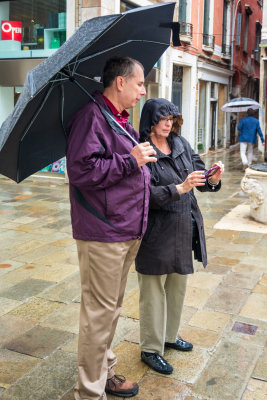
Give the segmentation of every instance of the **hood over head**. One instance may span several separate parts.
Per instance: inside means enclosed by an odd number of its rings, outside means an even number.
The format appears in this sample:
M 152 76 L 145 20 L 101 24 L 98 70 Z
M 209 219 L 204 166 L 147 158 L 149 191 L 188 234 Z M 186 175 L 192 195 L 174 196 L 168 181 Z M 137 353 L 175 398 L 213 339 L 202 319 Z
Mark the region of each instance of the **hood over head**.
M 179 108 L 169 101 L 163 98 L 154 98 L 146 101 L 142 111 L 140 122 L 140 141 L 142 142 L 148 139 L 151 132 L 151 127 L 158 124 L 161 117 L 172 115 L 177 116 L 179 115 Z

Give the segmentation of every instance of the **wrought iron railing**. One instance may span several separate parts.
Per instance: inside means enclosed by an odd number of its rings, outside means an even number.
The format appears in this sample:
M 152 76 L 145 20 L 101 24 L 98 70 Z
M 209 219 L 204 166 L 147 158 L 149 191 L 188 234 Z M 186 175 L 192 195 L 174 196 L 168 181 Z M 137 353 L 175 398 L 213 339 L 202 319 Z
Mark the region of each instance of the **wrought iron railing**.
M 225 56 L 230 56 L 231 54 L 231 46 L 223 43 L 222 46 L 222 54 Z
M 203 45 L 207 46 L 214 49 L 215 40 L 215 36 L 206 34 L 203 34 Z
M 180 26 L 180 35 L 185 36 L 191 39 L 192 39 L 193 31 L 193 25 L 189 23 L 183 22 L 179 22 Z

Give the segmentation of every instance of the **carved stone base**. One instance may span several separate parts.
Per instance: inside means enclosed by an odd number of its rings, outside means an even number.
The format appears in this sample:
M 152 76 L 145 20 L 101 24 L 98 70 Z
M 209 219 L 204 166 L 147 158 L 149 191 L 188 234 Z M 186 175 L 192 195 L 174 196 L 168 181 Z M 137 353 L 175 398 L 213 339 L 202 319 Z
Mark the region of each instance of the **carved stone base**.
M 250 196 L 250 213 L 251 217 L 260 222 L 267 224 L 267 172 L 259 171 L 249 168 L 247 168 L 244 176 L 241 182 L 241 189 Z

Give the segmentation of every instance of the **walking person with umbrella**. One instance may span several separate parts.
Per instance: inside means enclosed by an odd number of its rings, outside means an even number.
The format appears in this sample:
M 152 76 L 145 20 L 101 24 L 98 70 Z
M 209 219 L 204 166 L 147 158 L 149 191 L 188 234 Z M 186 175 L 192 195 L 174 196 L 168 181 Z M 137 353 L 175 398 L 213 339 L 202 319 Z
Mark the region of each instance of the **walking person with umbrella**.
M 111 349 L 111 345 L 120 313 L 129 268 L 134 260 L 147 224 L 150 178 L 149 169 L 144 165 L 148 162 L 156 162 L 155 151 L 149 142 L 134 146 L 127 136 L 114 132 L 105 118 L 99 105 L 114 116 L 118 123 L 137 140 L 139 135 L 127 121 L 129 115 L 126 109 L 131 108 L 146 94 L 144 86 L 144 73 L 142 65 L 137 61 L 128 57 L 115 57 L 107 61 L 103 75 L 104 92 L 93 94 L 97 102 L 89 102 L 72 117 L 69 124 L 70 133 L 67 148 L 67 164 L 70 187 L 71 212 L 73 235 L 77 243 L 82 288 L 78 350 L 78 383 L 75 389 L 75 399 L 106 400 L 105 392 L 122 397 L 131 397 L 137 394 L 138 386 L 136 382 L 131 382 L 120 376 L 115 375 L 113 368 L 117 359 Z
M 258 119 L 255 118 L 253 109 L 249 108 L 247 112 L 247 116 L 241 119 L 239 123 L 237 128 L 240 132 L 238 139 L 240 143 L 240 154 L 243 166 L 244 169 L 252 164 L 253 156 L 253 148 L 256 143 L 257 137 L 257 133 L 260 137 L 264 147 L 264 138 L 260 126 Z M 247 151 L 247 156 L 246 154 Z

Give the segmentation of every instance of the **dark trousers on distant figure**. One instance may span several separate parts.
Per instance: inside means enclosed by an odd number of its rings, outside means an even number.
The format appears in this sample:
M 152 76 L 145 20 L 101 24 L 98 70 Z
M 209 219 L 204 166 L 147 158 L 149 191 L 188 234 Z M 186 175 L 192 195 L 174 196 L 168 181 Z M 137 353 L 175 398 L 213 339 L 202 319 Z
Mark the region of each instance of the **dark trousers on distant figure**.
M 80 323 L 78 349 L 78 382 L 75 388 L 75 400 L 106 400 L 105 387 L 107 379 L 112 378 L 114 374 L 113 367 L 117 362 L 116 357 L 110 348 L 117 324 L 121 308 L 129 269 L 134 260 L 140 245 L 140 240 L 134 240 L 126 242 L 117 242 L 109 243 L 77 240 L 77 245 L 80 269 L 81 283 L 81 295 Z

